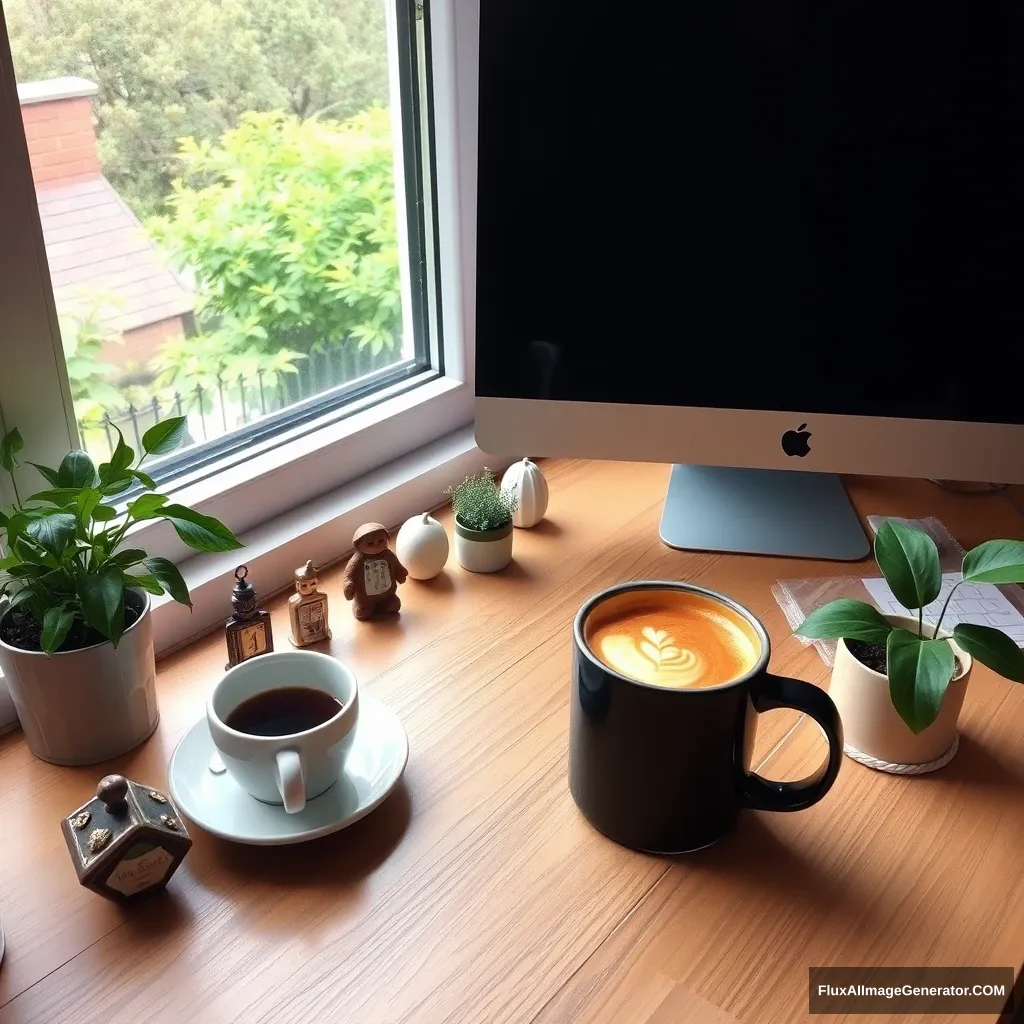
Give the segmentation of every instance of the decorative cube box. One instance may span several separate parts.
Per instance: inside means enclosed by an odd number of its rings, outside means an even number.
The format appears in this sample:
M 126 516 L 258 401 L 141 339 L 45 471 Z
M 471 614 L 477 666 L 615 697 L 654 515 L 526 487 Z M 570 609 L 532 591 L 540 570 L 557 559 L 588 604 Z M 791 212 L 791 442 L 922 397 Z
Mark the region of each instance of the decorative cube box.
M 159 790 L 130 781 L 118 774 L 102 778 L 97 787 L 97 796 L 62 820 L 62 830 L 81 884 L 110 899 L 123 902 L 131 898 L 163 889 L 191 847 L 192 841 L 168 796 Z

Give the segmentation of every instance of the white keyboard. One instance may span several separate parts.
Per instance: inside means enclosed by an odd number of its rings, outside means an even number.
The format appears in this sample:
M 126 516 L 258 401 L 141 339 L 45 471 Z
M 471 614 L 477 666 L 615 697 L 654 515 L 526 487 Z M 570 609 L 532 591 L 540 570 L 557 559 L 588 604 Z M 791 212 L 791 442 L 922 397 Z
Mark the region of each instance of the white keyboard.
M 1024 617 L 994 584 L 963 584 L 957 588 L 943 619 L 943 629 L 952 630 L 957 623 L 968 623 L 997 627 L 1020 646 L 1024 646 Z M 878 608 L 885 614 L 916 616 L 916 611 L 910 611 L 896 600 L 884 578 L 869 578 L 862 581 Z M 923 609 L 924 622 L 934 625 L 953 586 L 963 578 L 961 572 L 943 573 L 939 598 Z

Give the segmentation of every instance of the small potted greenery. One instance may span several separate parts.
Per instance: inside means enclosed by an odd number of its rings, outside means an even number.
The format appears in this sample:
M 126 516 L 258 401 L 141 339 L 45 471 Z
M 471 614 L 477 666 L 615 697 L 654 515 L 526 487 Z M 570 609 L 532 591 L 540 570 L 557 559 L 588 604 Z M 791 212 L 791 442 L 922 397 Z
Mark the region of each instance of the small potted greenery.
M 0 508 L 0 536 L 6 556 L 0 559 L 0 670 L 8 685 L 30 748 L 37 757 L 61 765 L 89 765 L 118 755 L 142 743 L 156 729 L 155 661 L 150 595 L 164 595 L 192 607 L 185 581 L 173 562 L 127 545 L 131 529 L 138 521 L 167 519 L 187 546 L 203 552 L 227 551 L 241 546 L 230 530 L 217 520 L 168 501 L 140 466 L 146 457 L 167 454 L 179 445 L 187 429 L 184 417 L 162 421 L 146 432 L 139 461 L 118 430 L 118 442 L 109 461 L 96 467 L 85 451 L 70 451 L 57 469 L 31 463 L 48 486 L 22 499 L 15 475 L 24 443 L 16 429 L 0 440 L 0 467 L 10 475 L 15 504 Z M 144 491 L 120 509 L 111 499 L 139 484 Z
M 838 640 L 829 692 L 843 720 L 847 752 L 860 761 L 893 770 L 901 766 L 941 765 L 953 752 L 958 720 L 974 658 L 1008 680 L 1024 683 L 1024 654 L 1013 640 L 994 627 L 960 623 L 950 633 L 941 628 L 952 590 L 933 626 L 924 622 L 923 609 L 938 599 L 943 579 L 936 543 L 924 532 L 888 520 L 879 528 L 874 545 L 875 559 L 894 596 L 913 616 L 884 616 L 867 602 L 842 598 L 812 612 L 795 632 L 807 638 Z M 991 540 L 966 553 L 962 565 L 962 583 L 1024 583 L 1024 541 Z
M 458 561 L 467 570 L 479 573 L 491 573 L 502 569 L 511 562 L 513 541 L 513 520 L 517 507 L 516 496 L 497 487 L 492 472 L 486 469 L 482 473 L 466 478 L 461 484 L 446 490 L 445 495 L 451 500 L 455 518 L 455 550 Z

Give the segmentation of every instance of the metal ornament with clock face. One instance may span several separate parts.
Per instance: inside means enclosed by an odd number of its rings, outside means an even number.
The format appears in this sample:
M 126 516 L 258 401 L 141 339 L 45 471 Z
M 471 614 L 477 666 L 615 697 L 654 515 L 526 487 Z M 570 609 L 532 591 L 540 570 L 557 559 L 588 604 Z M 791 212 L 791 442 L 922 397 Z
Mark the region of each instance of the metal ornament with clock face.
M 234 614 L 226 622 L 225 635 L 228 652 L 228 660 L 226 668 L 230 668 L 254 657 L 273 651 L 273 637 L 270 613 L 257 607 L 257 594 L 247 579 L 248 569 L 245 565 L 238 567 L 235 573 L 236 582 L 231 599 Z

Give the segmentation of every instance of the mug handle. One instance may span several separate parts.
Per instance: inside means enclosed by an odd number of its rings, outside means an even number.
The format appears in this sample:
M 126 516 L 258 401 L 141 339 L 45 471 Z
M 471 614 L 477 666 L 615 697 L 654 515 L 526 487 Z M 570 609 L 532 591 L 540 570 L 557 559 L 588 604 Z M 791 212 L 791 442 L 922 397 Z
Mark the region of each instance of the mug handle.
M 282 797 L 285 811 L 290 814 L 300 812 L 304 809 L 306 800 L 305 793 L 305 778 L 302 763 L 298 752 L 291 750 L 280 750 L 276 756 L 276 762 L 278 774 L 277 782 L 279 791 Z
M 828 741 L 828 758 L 812 775 L 797 782 L 772 781 L 752 772 L 747 773 L 744 789 L 744 805 L 755 809 L 774 811 L 795 811 L 808 808 L 824 797 L 835 781 L 842 761 L 844 741 L 842 724 L 837 708 L 826 692 L 811 684 L 800 680 L 773 675 L 766 672 L 752 682 L 750 689 L 751 702 L 758 713 L 781 708 L 791 708 L 806 714 L 818 724 Z

